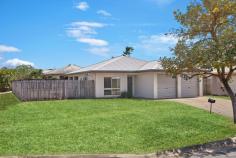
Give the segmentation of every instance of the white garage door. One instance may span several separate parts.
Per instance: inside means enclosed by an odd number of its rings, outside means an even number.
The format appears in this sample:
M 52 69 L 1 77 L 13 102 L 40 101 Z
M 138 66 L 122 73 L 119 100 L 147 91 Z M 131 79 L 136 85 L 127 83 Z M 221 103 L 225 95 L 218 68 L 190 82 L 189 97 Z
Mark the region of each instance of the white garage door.
M 186 80 L 183 78 L 181 78 L 181 93 L 182 97 L 197 97 L 198 95 L 198 82 L 199 84 L 197 77 L 194 77 L 194 78 Z
M 172 78 L 172 76 L 168 75 L 158 75 L 157 78 L 158 86 L 157 84 L 158 90 L 158 98 L 162 99 L 167 98 L 176 98 L 177 95 L 176 78 Z

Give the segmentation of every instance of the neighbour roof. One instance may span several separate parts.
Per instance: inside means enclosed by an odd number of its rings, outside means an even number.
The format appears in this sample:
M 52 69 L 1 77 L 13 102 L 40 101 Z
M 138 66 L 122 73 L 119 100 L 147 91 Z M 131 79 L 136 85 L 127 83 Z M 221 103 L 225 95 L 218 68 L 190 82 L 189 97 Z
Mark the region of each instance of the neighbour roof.
M 58 69 L 56 69 L 49 71 L 44 72 L 45 75 L 62 75 L 75 71 L 79 70 L 81 68 L 79 66 L 72 64 L 70 64 L 62 68 Z
M 46 74 L 49 72 L 53 70 L 56 70 L 54 69 L 47 69 L 43 70 L 44 71 L 41 73 Z
M 76 71 L 74 71 L 67 74 L 73 74 L 85 72 L 95 72 L 93 71 L 104 72 L 110 71 L 115 72 L 134 72 L 138 71 L 157 70 L 161 70 L 162 68 L 160 62 L 156 61 L 152 61 L 150 62 L 143 60 L 142 60 L 127 56 L 118 56 L 102 62 L 93 65 L 87 66 L 89 67 L 82 68 Z
M 152 61 L 148 62 L 139 69 L 140 71 L 151 70 L 163 70 L 163 68 L 160 61 Z

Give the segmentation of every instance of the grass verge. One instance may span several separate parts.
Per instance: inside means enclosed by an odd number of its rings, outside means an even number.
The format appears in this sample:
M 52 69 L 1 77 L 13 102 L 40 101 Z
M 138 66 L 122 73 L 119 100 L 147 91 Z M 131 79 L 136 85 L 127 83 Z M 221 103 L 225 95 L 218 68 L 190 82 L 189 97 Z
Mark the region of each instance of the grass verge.
M 82 154 L 113 153 L 150 153 L 167 149 L 175 148 L 217 140 L 236 135 L 236 127 L 231 120 L 219 115 L 215 114 L 210 115 L 208 112 L 179 103 L 168 101 L 139 100 L 133 99 L 92 99 L 49 101 L 20 102 L 11 94 L 0 95 L 2 110 L 0 110 L 0 155 L 35 155 L 58 154 Z

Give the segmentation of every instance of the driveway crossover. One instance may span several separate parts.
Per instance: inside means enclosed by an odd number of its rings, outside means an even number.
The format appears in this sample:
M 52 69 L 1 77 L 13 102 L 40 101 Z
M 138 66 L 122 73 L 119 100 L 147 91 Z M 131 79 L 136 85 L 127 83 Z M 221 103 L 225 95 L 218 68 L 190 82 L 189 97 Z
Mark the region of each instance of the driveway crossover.
M 216 100 L 216 104 L 215 102 L 212 106 L 212 112 L 217 113 L 221 115 L 223 115 L 227 117 L 233 118 L 233 113 L 231 101 L 226 99 L 217 98 L 211 97 Z M 208 103 L 208 98 L 210 97 L 207 97 L 203 96 L 205 97 L 191 98 L 187 98 L 169 99 L 169 100 L 178 102 L 186 104 L 199 108 L 204 109 L 209 111 L 210 107 L 210 103 Z

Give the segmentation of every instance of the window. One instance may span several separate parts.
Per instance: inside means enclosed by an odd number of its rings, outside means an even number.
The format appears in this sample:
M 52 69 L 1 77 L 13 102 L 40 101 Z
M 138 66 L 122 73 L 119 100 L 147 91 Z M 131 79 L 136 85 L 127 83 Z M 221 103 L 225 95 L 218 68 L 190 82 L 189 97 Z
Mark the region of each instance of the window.
M 105 77 L 104 80 L 104 95 L 120 95 L 120 78 L 118 77 Z
M 76 76 L 75 75 L 74 80 L 78 80 L 78 76 Z

